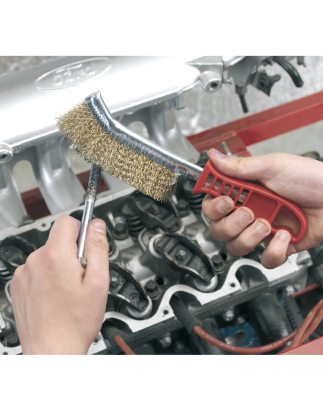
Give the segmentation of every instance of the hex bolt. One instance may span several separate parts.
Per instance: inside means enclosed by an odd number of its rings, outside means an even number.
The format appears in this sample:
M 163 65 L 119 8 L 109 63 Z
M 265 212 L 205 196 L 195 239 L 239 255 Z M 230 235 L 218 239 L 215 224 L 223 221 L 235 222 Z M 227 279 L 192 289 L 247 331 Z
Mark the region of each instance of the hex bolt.
M 130 301 L 135 304 L 138 304 L 140 302 L 140 298 L 139 295 L 134 293 L 135 294 L 131 294 L 130 297 Z
M 232 310 L 228 310 L 228 311 L 224 313 L 222 317 L 224 321 L 229 322 L 234 319 L 235 315 L 234 316 L 234 311 Z
M 214 268 L 218 269 L 222 269 L 224 264 L 223 257 L 222 259 L 221 255 L 218 254 L 211 257 L 213 258 L 211 259 L 214 266 Z
M 111 269 L 110 276 L 110 283 L 111 287 L 116 287 L 118 285 L 119 281 L 118 276 L 116 271 L 112 270 Z
M 172 340 L 171 335 L 172 334 L 168 333 L 158 341 L 159 343 L 162 347 L 163 348 L 167 348 L 172 344 Z
M 292 285 L 288 285 L 284 290 L 283 294 L 285 295 L 283 296 L 291 296 L 295 291 L 294 287 Z
M 157 205 L 155 204 L 153 204 L 151 208 L 151 210 L 152 214 L 157 215 L 159 213 L 159 209 Z
M 126 224 L 122 223 L 117 223 L 114 228 L 113 230 L 113 234 L 116 239 L 121 240 L 127 237 L 128 233 L 128 232 Z
M 296 292 L 301 290 L 302 287 L 301 286 L 299 283 L 295 283 L 294 286 L 294 288 Z
M 246 322 L 245 318 L 242 316 L 238 316 L 235 321 L 235 325 L 238 326 L 243 326 Z
M 155 280 L 150 280 L 146 283 L 145 288 L 148 294 L 154 294 L 158 292 L 158 285 Z
M 180 215 L 180 216 L 184 216 L 188 215 L 189 211 L 189 205 L 188 201 L 184 199 L 180 199 L 177 204 L 176 206 L 178 211 Z
M 8 335 L 5 339 L 5 345 L 8 347 L 14 347 L 18 345 L 19 345 L 19 339 L 17 334 L 15 333 Z
M 186 255 L 186 254 L 185 250 L 181 249 L 177 251 L 176 254 L 176 259 L 180 260 L 178 261 L 183 261 Z
M 178 354 L 182 353 L 183 351 L 184 349 L 185 351 L 185 346 L 182 342 L 178 342 L 180 343 L 177 343 L 174 349 L 175 353 Z

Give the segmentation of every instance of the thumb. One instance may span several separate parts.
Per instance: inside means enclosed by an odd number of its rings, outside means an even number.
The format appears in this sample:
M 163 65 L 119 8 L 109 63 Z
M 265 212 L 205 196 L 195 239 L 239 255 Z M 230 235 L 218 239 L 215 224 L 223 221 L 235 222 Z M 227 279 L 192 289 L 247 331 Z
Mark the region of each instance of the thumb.
M 109 246 L 106 234 L 106 225 L 104 221 L 100 219 L 94 219 L 89 223 L 86 235 L 85 249 L 84 253 L 87 260 L 87 267 L 85 271 L 85 280 L 93 280 L 98 283 L 102 282 L 102 285 L 109 285 Z
M 255 180 L 264 181 L 273 177 L 277 171 L 275 166 L 277 163 L 271 154 L 267 155 L 250 157 L 230 157 L 223 154 L 219 151 L 213 148 L 208 151 L 208 155 L 217 170 L 226 175 L 240 179 L 247 180 Z

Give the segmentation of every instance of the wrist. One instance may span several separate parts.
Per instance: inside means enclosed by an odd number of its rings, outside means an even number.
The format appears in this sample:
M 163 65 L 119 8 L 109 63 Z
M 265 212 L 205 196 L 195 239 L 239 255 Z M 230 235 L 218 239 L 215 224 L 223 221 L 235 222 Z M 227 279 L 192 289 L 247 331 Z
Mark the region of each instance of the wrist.
M 22 344 L 22 349 L 23 355 L 86 355 L 88 351 L 89 347 L 85 347 L 84 345 L 79 344 L 75 344 L 75 341 L 73 342 L 49 341 L 51 342 L 43 341 L 39 341 L 38 343 L 28 344 Z

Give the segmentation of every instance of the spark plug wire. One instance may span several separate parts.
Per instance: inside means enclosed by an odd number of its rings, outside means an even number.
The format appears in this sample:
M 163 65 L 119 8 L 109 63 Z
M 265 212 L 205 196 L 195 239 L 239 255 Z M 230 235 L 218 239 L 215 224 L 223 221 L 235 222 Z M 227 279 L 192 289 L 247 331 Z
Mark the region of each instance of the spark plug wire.
M 127 355 L 136 355 L 126 343 L 121 336 L 117 335 L 114 338 L 115 343 L 116 343 L 123 352 Z
M 170 303 L 176 316 L 179 320 L 189 332 L 193 332 L 203 339 L 211 344 L 231 353 L 240 354 L 260 354 L 272 351 L 284 345 L 293 339 L 293 347 L 291 345 L 285 348 L 282 352 L 290 349 L 300 344 L 308 338 L 315 330 L 320 323 L 323 317 L 323 299 L 319 301 L 313 309 L 308 314 L 300 327 L 291 333 L 277 341 L 263 346 L 249 348 L 233 346 L 225 343 L 215 338 L 203 330 L 201 326 L 202 324 L 188 309 L 182 302 L 177 299 L 172 299 Z

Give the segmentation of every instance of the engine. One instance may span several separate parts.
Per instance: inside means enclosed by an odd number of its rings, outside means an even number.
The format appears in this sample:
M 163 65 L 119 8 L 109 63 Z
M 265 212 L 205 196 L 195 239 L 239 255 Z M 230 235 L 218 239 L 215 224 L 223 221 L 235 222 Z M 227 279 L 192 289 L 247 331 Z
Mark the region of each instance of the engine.
M 222 355 L 228 352 L 207 343 L 197 335 L 191 333 L 175 313 L 178 302 L 186 307 L 207 333 L 228 345 L 249 348 L 271 343 L 285 337 L 300 326 L 309 309 L 307 298 L 297 301 L 293 297 L 312 282 L 321 283 L 323 276 L 322 247 L 292 255 L 278 268 L 269 270 L 260 265 L 261 256 L 266 245 L 262 243 L 245 257 L 234 257 L 227 250 L 226 243 L 213 240 L 209 232 L 210 223 L 202 213 L 203 194 L 192 194 L 193 183 L 181 176 L 178 180 L 175 192 L 166 202 L 157 202 L 102 172 L 102 181 L 107 187 L 98 195 L 93 216 L 106 221 L 109 246 L 110 289 L 101 331 L 90 347 L 88 354 L 120 354 L 121 350 L 113 338 L 118 333 L 136 354 L 181 354 Z M 245 97 L 248 84 L 268 95 L 280 76 L 268 76 L 262 66 L 278 64 L 288 73 L 298 88 L 304 83 L 291 64 L 291 58 L 264 57 L 228 58 L 212 57 L 193 58 L 189 60 L 162 58 L 71 58 L 55 59 L 29 70 L 23 76 L 13 73 L 0 81 L 4 101 L 2 113 L 4 134 L 0 144 L 0 354 L 22 354 L 14 317 L 10 292 L 10 282 L 16 268 L 23 264 L 31 253 L 45 244 L 52 225 L 59 214 L 64 213 L 81 220 L 83 211 L 84 188 L 73 172 L 67 155 L 70 148 L 58 131 L 51 116 L 53 112 L 62 112 L 97 87 L 106 91 L 109 96 L 113 114 L 126 126 L 139 121 L 145 124 L 149 137 L 158 144 L 204 167 L 207 160 L 206 151 L 199 153 L 182 134 L 174 112 L 185 107 L 185 93 L 199 85 L 203 93 L 217 92 L 224 84 L 234 82 L 244 112 L 249 111 Z M 50 214 L 42 218 L 31 218 L 25 208 L 13 174 L 14 164 L 25 159 L 30 160 L 42 196 Z M 120 93 L 118 85 L 123 83 L 125 71 L 132 76 L 126 93 Z M 15 121 L 15 110 L 6 110 L 18 103 L 23 106 L 21 122 Z M 224 139 L 221 146 L 228 156 L 232 154 Z M 39 116 L 30 119 L 29 112 L 39 112 Z M 10 89 L 20 90 L 18 98 Z M 304 64 L 299 57 L 298 64 Z
M 94 211 L 95 218 L 101 218 L 107 223 L 107 237 L 110 247 L 110 290 L 102 330 L 90 348 L 89 354 L 118 354 L 120 350 L 113 341 L 111 331 L 116 329 L 138 354 L 225 354 L 223 350 L 208 345 L 198 337 L 189 335 L 174 314 L 171 301 L 178 297 L 203 324 L 206 330 L 229 344 L 250 347 L 281 338 L 291 332 L 296 321 L 288 302 L 288 296 L 305 286 L 312 261 L 309 252 L 305 251 L 291 256 L 278 268 L 271 270 L 266 269 L 259 263 L 264 247 L 263 243 L 244 258 L 233 257 L 227 250 L 225 242 L 214 241 L 209 232 L 209 222 L 200 210 L 204 194 L 192 194 L 192 186 L 189 180 L 181 177 L 178 182 L 176 192 L 167 203 L 159 203 L 129 188 L 110 195 L 101 196 L 97 201 Z M 29 254 L 45 244 L 55 217 L 49 216 L 18 228 L 2 230 L 0 240 L 0 281 L 5 290 L 1 293 L 0 308 L 0 349 L 2 354 L 21 354 L 21 348 L 16 331 L 10 296 L 9 281 L 16 267 L 24 263 Z M 82 206 L 68 211 L 70 215 L 81 220 Z M 198 163 L 203 166 L 207 158 L 203 152 Z

